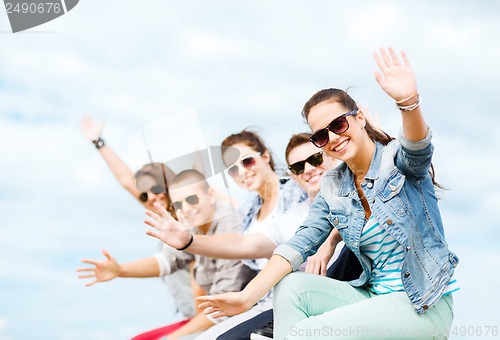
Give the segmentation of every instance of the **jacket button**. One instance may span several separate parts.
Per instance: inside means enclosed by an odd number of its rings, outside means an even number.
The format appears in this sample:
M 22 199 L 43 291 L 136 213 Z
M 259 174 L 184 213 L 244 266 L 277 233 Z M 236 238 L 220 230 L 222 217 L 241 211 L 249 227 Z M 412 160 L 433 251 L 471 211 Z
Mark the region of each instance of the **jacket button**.
M 375 203 L 375 197 L 373 197 L 370 201 L 372 204 Z
M 334 225 L 338 225 L 338 219 L 336 216 L 333 222 Z
M 389 186 L 391 190 L 392 192 L 393 190 L 393 192 L 397 190 L 397 186 L 391 185 L 389 185 Z
M 367 185 L 367 187 L 371 189 L 373 187 L 373 183 L 372 182 L 368 182 Z
M 406 251 L 410 251 L 411 247 L 409 246 L 407 246 L 406 249 Z
M 386 221 L 387 225 L 392 225 L 393 223 L 394 222 L 390 219 L 389 219 L 387 220 Z
M 407 271 L 404 275 L 406 279 L 407 278 L 410 277 L 410 273 L 408 272 Z
M 429 306 L 428 308 L 428 305 L 424 305 L 421 307 L 425 310 L 428 310 Z

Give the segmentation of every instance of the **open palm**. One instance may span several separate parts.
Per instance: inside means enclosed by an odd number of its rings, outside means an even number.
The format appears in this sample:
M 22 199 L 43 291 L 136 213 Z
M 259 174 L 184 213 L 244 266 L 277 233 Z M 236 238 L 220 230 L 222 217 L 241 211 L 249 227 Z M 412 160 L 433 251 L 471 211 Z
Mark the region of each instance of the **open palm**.
M 81 262 L 89 264 L 94 267 L 82 267 L 77 269 L 77 272 L 91 272 L 88 274 L 84 274 L 79 276 L 79 278 L 94 278 L 95 280 L 90 282 L 85 285 L 90 286 L 98 282 L 103 282 L 111 280 L 115 278 L 119 275 L 120 269 L 119 265 L 115 259 L 105 250 L 101 251 L 106 258 L 106 261 L 87 260 L 89 259 L 83 260 Z
M 239 314 L 246 311 L 252 307 L 252 305 L 244 296 L 243 292 L 229 292 L 210 296 L 200 296 L 195 299 L 200 302 L 198 307 L 205 310 L 204 313 L 206 314 L 210 314 L 213 318 L 217 318 L 225 316 L 231 316 Z
M 155 202 L 155 209 L 159 212 L 157 214 L 150 210 L 146 210 L 146 215 L 151 218 L 144 221 L 146 224 L 156 229 L 157 230 L 148 230 L 145 234 L 156 238 L 170 246 L 177 249 L 183 248 L 190 240 L 191 236 L 189 230 L 191 227 L 179 209 L 176 213 L 179 221 L 175 220 L 166 209 L 159 204 Z
M 375 72 L 374 73 L 377 81 L 383 90 L 397 102 L 409 97 L 413 95 L 417 92 L 417 88 L 415 76 L 405 52 L 401 52 L 402 62 L 396 53 L 391 47 L 386 50 L 381 48 L 378 53 L 374 52 L 374 58 L 380 70 Z

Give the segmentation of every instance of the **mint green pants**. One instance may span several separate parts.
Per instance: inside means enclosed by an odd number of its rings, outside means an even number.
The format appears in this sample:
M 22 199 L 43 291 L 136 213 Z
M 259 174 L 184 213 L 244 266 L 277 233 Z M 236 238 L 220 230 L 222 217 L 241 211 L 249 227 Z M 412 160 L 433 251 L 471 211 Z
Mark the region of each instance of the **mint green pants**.
M 405 292 L 399 292 L 381 295 L 375 294 L 365 289 L 352 287 L 348 283 L 317 275 L 308 274 L 300 272 L 294 272 L 282 279 L 275 289 L 274 296 L 274 340 L 291 339 L 377 339 L 446 339 L 450 330 L 453 318 L 453 300 L 451 295 L 444 296 L 434 305 L 422 315 L 418 315 L 412 306 Z

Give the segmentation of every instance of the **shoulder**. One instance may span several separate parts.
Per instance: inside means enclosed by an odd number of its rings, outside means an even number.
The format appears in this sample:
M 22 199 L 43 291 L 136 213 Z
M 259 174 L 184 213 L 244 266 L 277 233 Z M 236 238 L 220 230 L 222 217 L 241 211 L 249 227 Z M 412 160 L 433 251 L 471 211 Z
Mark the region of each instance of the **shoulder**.
M 280 187 L 280 191 L 281 199 L 285 202 L 287 202 L 293 205 L 293 203 L 300 203 L 304 201 L 308 198 L 307 194 L 294 180 L 289 177 L 281 177 L 279 180 Z
M 331 192 L 338 188 L 343 179 L 350 171 L 346 164 L 343 162 L 335 168 L 327 171 L 322 179 L 320 188 L 321 192 Z
M 243 216 L 238 210 L 233 208 L 230 203 L 226 202 L 216 202 L 216 208 L 215 219 L 217 233 L 239 232 L 243 220 Z

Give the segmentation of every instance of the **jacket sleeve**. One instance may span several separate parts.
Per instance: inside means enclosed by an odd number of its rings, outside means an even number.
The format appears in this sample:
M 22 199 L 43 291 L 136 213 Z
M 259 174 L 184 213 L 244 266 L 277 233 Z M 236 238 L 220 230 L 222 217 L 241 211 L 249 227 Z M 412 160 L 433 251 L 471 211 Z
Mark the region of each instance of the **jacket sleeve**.
M 158 262 L 160 270 L 160 276 L 168 275 L 180 269 L 188 268 L 189 264 L 194 260 L 194 255 L 186 252 L 179 251 L 167 245 L 162 245 L 162 251 L 154 255 Z
M 401 146 L 397 151 L 395 162 L 397 167 L 404 175 L 413 179 L 414 180 L 418 180 L 427 176 L 431 164 L 434 146 L 431 144 L 432 134 L 431 130 L 429 129 L 426 137 L 419 141 L 409 141 L 404 135 L 402 129 L 400 131 L 398 140 Z

